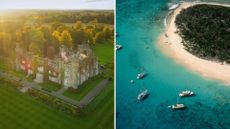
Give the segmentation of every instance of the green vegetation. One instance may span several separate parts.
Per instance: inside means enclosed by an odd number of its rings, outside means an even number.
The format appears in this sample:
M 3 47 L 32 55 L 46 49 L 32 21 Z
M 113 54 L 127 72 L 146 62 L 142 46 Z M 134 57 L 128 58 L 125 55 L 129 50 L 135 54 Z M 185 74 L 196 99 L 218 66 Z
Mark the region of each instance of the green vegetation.
M 41 102 L 42 102 L 53 108 L 58 109 L 58 110 L 69 114 L 73 116 L 80 116 L 81 112 L 82 112 L 82 108 L 78 107 L 79 106 L 75 106 L 71 104 L 70 104 L 67 102 L 60 99 L 47 94 L 42 91 L 38 90 L 31 88 L 33 89 L 28 89 L 28 91 L 26 93 L 32 97 L 40 101 Z
M 11 75 L 18 77 L 22 79 L 26 79 L 27 81 L 32 82 L 33 81 L 33 77 L 29 76 L 31 77 L 26 77 L 26 74 L 25 73 L 21 71 L 17 71 L 13 70 L 10 63 L 8 63 L 10 62 L 4 59 L 0 58 L 0 70 L 6 72 Z
M 112 40 L 108 40 L 101 43 L 95 44 L 93 46 L 93 50 L 95 54 L 98 58 L 99 60 L 99 64 L 103 66 L 104 67 L 102 71 L 103 74 L 105 78 L 109 78 L 112 77 L 113 79 L 114 75 L 114 45 Z
M 0 57 L 0 69 L 6 71 L 8 71 L 10 69 L 10 65 L 8 60 L 2 57 Z
M 38 11 L 34 10 L 32 11 L 16 11 L 6 12 L 5 16 L 0 16 L 0 17 L 4 17 L 0 24 L 1 25 L 0 32 L 0 45 L 2 46 L 0 49 L 0 56 L 8 57 L 12 60 L 15 55 L 14 51 L 8 51 L 10 50 L 14 50 L 17 42 L 23 49 L 23 52 L 30 52 L 41 57 L 47 57 L 53 59 L 56 54 L 58 54 L 60 45 L 63 45 L 73 49 L 73 50 L 77 50 L 77 46 L 84 43 L 95 44 L 103 42 L 107 40 L 112 40 L 113 38 L 113 21 L 113 12 L 111 11 L 54 11 Z
M 183 43 L 185 47 L 186 50 L 193 54 L 198 56 L 198 57 L 211 59 L 218 60 L 222 62 L 226 61 L 224 62 L 230 63 L 230 42 L 229 44 L 230 38 L 230 8 L 228 7 L 219 6 L 215 5 L 208 5 L 202 4 L 204 5 L 196 5 L 194 6 L 181 11 L 181 12 L 176 18 L 176 25 L 179 29 L 179 33 L 183 39 Z
M 73 117 L 63 112 L 61 112 L 42 103 L 38 101 L 27 95 L 20 92 L 11 84 L 7 83 L 0 79 L 1 84 L 0 93 L 0 101 L 2 102 L 0 108 L 0 115 L 1 113 L 0 122 L 1 120 L 0 128 L 5 129 L 64 129 L 68 127 L 68 129 L 93 129 L 91 128 L 98 129 L 112 129 L 113 127 L 113 87 L 112 85 L 108 87 L 94 100 L 92 102 L 89 106 L 85 111 L 85 116 Z
M 97 125 L 96 128 L 98 128 L 113 129 L 114 127 L 114 105 L 114 96 L 113 98 L 114 90 L 114 86 L 113 81 L 110 81 L 110 82 L 106 88 L 107 89 L 105 89 L 87 106 L 84 113 L 86 114 L 90 114 L 88 113 L 93 112 L 92 115 L 96 115 L 93 117 L 100 118 L 100 123 L 97 124 L 98 121 L 93 121 L 95 122 L 88 127 L 93 128 L 95 128 L 94 124 L 95 125 Z M 106 115 L 105 113 L 106 111 Z M 102 105 L 104 106 L 101 106 Z
M 21 78 L 25 78 L 26 76 L 26 74 L 25 73 L 12 70 L 7 71 L 8 73 L 14 76 Z
M 98 58 L 99 60 L 99 64 L 106 65 L 104 64 L 109 64 L 113 62 L 114 52 L 114 45 L 112 40 L 109 40 L 107 41 L 93 45 L 93 50 L 95 54 Z
M 75 90 L 76 89 L 69 89 L 62 94 L 66 96 L 68 97 L 79 101 L 85 97 L 93 88 L 97 86 L 98 82 L 99 84 L 101 80 L 102 82 L 103 78 L 99 75 L 96 76 L 88 80 L 81 85 L 79 89 Z
M 52 91 L 58 91 L 61 87 L 61 85 L 60 84 L 49 81 L 47 82 L 45 82 L 39 85 L 46 89 Z

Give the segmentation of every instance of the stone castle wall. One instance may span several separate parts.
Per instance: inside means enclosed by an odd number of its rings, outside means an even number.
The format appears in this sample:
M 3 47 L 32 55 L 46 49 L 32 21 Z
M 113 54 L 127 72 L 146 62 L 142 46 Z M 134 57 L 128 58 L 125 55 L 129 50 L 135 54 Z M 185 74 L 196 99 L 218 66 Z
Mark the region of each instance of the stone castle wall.
M 68 50 L 66 47 L 62 46 L 60 48 L 60 52 L 57 58 L 51 60 L 47 58 L 42 58 L 36 57 L 36 62 L 35 59 L 35 55 L 34 55 L 30 53 L 24 53 L 22 49 L 21 49 L 18 44 L 15 49 L 16 53 L 16 63 L 15 61 L 17 71 L 22 70 L 26 72 L 29 77 L 31 74 L 35 74 L 35 78 L 34 81 L 38 83 L 42 83 L 47 80 L 63 85 L 65 87 L 71 87 L 77 89 L 80 85 L 91 77 L 95 76 L 99 73 L 98 66 L 98 59 L 93 53 L 89 45 L 87 44 L 83 44 L 85 45 L 79 45 L 77 51 Z M 36 64 L 36 66 L 33 65 Z

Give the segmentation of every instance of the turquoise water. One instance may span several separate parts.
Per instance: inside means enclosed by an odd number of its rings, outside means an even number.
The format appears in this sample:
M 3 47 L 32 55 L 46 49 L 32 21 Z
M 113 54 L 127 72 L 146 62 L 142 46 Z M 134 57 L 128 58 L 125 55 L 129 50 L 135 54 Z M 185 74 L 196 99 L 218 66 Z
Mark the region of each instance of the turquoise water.
M 156 47 L 156 39 L 164 29 L 163 24 L 163 20 L 167 11 L 168 5 L 178 1 L 158 0 L 117 0 L 117 12 L 116 16 L 117 24 L 116 30 L 119 34 L 117 42 L 125 47 L 117 52 L 117 77 L 116 75 L 117 83 L 116 94 L 117 104 L 117 110 L 116 114 L 117 118 L 117 128 L 120 129 L 230 129 L 230 86 L 227 86 L 215 81 L 205 79 L 198 75 L 187 70 L 183 67 L 176 63 L 171 59 L 163 55 Z M 139 103 L 137 102 L 136 97 L 142 89 L 148 89 L 151 95 L 145 100 Z M 178 92 L 187 89 L 194 91 L 198 95 L 188 98 L 178 98 Z M 183 103 L 189 108 L 179 111 L 173 111 L 168 109 L 168 105 L 171 105 L 177 102 Z M 148 74 L 145 79 L 139 80 L 136 79 L 136 74 L 142 71 L 146 71 Z M 134 80 L 134 84 L 129 83 L 132 78 Z M 220 1 L 224 3 L 229 1 Z

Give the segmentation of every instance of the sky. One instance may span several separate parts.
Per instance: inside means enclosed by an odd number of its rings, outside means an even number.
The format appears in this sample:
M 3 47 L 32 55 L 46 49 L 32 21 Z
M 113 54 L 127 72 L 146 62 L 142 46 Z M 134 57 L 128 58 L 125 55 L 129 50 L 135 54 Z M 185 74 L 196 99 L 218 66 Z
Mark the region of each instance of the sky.
M 114 0 L 0 0 L 0 8 L 1 10 L 10 9 L 107 9 L 114 9 Z

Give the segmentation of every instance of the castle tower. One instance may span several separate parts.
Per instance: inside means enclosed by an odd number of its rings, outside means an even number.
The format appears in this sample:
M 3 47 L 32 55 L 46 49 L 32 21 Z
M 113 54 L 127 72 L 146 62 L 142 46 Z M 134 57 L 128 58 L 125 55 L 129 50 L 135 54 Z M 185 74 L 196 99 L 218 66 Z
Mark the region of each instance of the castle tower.
M 81 53 L 84 54 L 89 57 L 91 54 L 92 56 L 92 51 L 89 45 L 90 44 L 82 44 L 78 46 L 78 50 L 80 54 Z
M 63 64 L 60 69 L 63 69 L 63 72 L 61 76 L 63 76 L 63 81 L 62 83 L 64 87 L 72 87 L 76 89 L 84 82 L 89 79 L 89 78 L 94 76 L 97 75 L 98 65 L 97 59 L 94 55 L 89 45 L 90 44 L 82 44 L 78 46 L 78 50 L 77 53 L 71 50 L 67 50 L 69 49 L 64 46 L 61 46 L 60 49 L 60 54 L 61 58 L 60 62 L 63 62 L 60 64 Z

